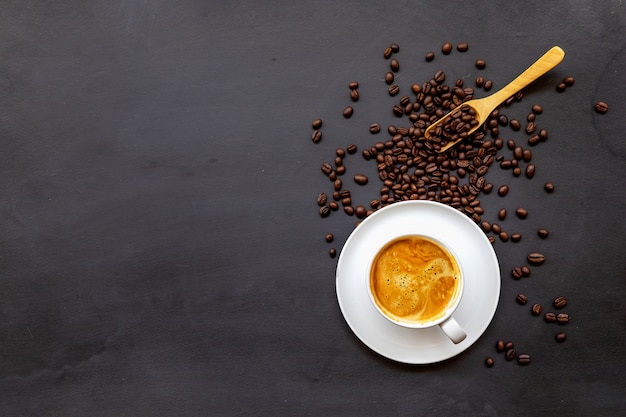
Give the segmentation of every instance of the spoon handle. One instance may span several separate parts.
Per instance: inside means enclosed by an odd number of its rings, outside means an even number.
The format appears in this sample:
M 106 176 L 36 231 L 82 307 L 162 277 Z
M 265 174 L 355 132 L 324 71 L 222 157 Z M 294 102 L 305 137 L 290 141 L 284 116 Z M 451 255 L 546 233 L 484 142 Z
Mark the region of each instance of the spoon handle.
M 554 46 L 511 82 L 497 92 L 488 97 L 489 102 L 493 104 L 494 108 L 540 77 L 559 64 L 563 59 L 565 55 L 564 51 L 559 46 Z

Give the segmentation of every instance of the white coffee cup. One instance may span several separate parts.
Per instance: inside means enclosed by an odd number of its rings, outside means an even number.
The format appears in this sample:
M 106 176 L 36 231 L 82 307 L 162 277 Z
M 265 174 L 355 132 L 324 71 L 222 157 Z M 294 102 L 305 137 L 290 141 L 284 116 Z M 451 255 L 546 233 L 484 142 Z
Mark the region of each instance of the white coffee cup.
M 451 248 L 440 240 L 429 236 L 419 235 L 406 235 L 397 237 L 381 244 L 369 261 L 366 278 L 369 297 L 377 311 L 388 320 L 397 325 L 408 328 L 421 329 L 439 326 L 453 343 L 460 343 L 466 338 L 466 334 L 453 315 L 461 300 L 463 293 L 464 283 L 462 267 Z

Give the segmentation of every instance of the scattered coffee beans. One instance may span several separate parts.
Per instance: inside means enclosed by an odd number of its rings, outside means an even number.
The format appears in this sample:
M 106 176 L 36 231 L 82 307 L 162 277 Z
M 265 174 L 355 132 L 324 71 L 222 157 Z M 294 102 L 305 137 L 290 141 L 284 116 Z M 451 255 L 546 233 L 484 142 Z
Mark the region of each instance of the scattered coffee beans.
M 489 368 L 493 367 L 495 362 L 493 358 L 491 357 L 487 357 L 485 360 L 485 365 Z
M 558 332 L 555 336 L 555 338 L 557 342 L 561 343 L 565 341 L 567 337 L 565 332 Z
M 334 240 L 334 235 L 330 233 L 328 234 L 327 234 L 325 238 L 326 242 L 330 243 L 331 242 Z
M 549 236 L 549 232 L 548 230 L 544 228 L 539 228 L 537 232 L 538 236 L 543 239 L 547 238 Z
M 337 253 L 336 249 L 335 248 L 331 248 L 329 251 L 329 255 L 331 258 L 335 258 Z
M 525 174 L 529 180 L 537 176 L 531 150 L 523 147 L 526 140 L 530 146 L 537 146 L 548 139 L 548 132 L 539 125 L 543 108 L 535 102 L 525 116 L 524 126 L 519 120 L 506 115 L 505 107 L 523 99 L 523 93 L 519 92 L 508 99 L 502 108 L 494 110 L 483 124 L 469 134 L 476 125 L 476 113 L 465 102 L 474 98 L 475 88 L 486 91 L 493 87 L 493 82 L 483 75 L 475 76 L 475 87 L 463 79 L 451 80 L 442 69 L 431 72 L 432 78 L 410 84 L 410 91 L 404 92 L 404 87 L 395 78 L 401 66 L 396 56 L 400 49 L 399 45 L 391 44 L 384 50 L 383 57 L 389 60 L 389 67 L 384 74 L 385 87 L 390 97 L 398 97 L 390 108 L 397 119 L 387 130 L 389 136 L 362 148 L 361 155 L 365 161 L 375 161 L 381 194 L 367 204 L 359 204 L 344 187 L 347 183 L 340 178 L 346 171 L 346 156 L 356 152 L 356 145 L 338 149 L 334 158 L 323 164 L 321 170 L 333 184 L 332 200 L 323 192 L 318 197 L 319 213 L 323 218 L 342 207 L 346 215 L 357 217 L 359 221 L 379 209 L 396 202 L 410 200 L 429 200 L 446 204 L 464 213 L 482 228 L 492 245 L 498 238 L 502 242 L 521 240 L 521 233 L 510 233 L 500 225 L 492 222 L 488 216 L 496 214 L 500 222 L 504 222 L 507 213 L 505 208 L 496 213 L 488 213 L 481 204 L 480 196 L 490 194 L 495 188 L 500 197 L 509 196 L 509 185 L 496 186 L 488 180 L 489 170 L 495 166 L 508 171 L 516 178 Z M 516 355 L 512 342 L 498 341 L 496 348 L 499 352 L 505 352 L 508 360 L 518 359 L 519 364 L 530 363 L 530 354 Z M 312 123 L 313 130 L 311 138 L 315 144 L 322 140 L 322 119 L 315 119 Z M 567 313 L 545 313 L 545 321 L 564 323 L 570 321 Z M 520 266 L 511 269 L 514 280 L 530 276 L 530 267 Z M 531 266 L 545 263 L 545 256 L 536 251 L 526 257 Z M 359 82 L 353 81 L 348 84 L 350 92 L 349 100 L 359 101 Z M 366 185 L 373 178 L 357 173 L 353 178 L 357 185 Z M 574 79 L 568 75 L 557 88 L 560 92 L 573 85 Z M 434 134 L 425 139 L 425 131 L 433 122 L 442 118 L 445 122 L 430 130 Z M 452 43 L 446 41 L 441 48 L 442 55 L 449 55 L 454 49 Z M 370 123 L 369 128 L 370 134 L 380 134 L 383 129 L 378 123 Z M 446 143 L 460 139 L 458 144 L 444 152 L 438 152 Z M 468 52 L 469 44 L 461 42 L 456 45 L 457 52 Z M 532 304 L 531 313 L 536 316 L 542 315 L 540 304 Z M 520 207 L 514 212 L 521 219 L 528 217 L 528 211 Z M 347 105 L 342 113 L 346 119 L 353 116 L 354 109 Z M 518 303 L 524 305 L 529 301 L 523 293 L 515 297 Z M 486 61 L 479 59 L 473 63 L 480 70 L 486 69 Z M 606 103 L 598 102 L 596 108 L 599 113 L 607 112 Z M 431 51 L 424 56 L 427 62 L 434 61 L 435 53 Z M 521 131 L 523 138 L 508 138 L 511 132 Z M 546 183 L 543 188 L 549 193 L 554 191 L 553 183 Z M 542 228 L 536 233 L 543 238 L 547 237 L 548 230 Z M 333 248 L 328 252 L 333 258 L 338 252 Z M 508 151 L 502 151 L 506 142 Z

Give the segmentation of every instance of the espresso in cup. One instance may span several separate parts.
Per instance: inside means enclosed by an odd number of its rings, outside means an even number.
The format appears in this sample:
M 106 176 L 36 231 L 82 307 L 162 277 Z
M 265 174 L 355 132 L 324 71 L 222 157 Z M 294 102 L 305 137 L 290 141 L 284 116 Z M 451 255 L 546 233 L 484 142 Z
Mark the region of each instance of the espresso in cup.
M 376 254 L 370 269 L 370 292 L 377 307 L 388 318 L 397 323 L 417 327 L 424 327 L 441 322 L 448 317 L 456 306 L 462 290 L 462 279 L 461 270 L 454 256 L 440 242 L 424 236 L 410 235 L 397 238 L 389 242 Z

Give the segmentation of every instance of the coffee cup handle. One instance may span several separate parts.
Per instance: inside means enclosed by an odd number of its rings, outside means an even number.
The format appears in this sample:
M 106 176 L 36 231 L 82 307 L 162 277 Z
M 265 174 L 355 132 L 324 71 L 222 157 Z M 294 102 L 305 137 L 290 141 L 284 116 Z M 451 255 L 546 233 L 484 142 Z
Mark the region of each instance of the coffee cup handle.
M 439 325 L 443 331 L 450 338 L 453 343 L 457 344 L 461 342 L 465 339 L 467 335 L 458 323 L 453 317 L 450 317 Z

